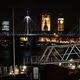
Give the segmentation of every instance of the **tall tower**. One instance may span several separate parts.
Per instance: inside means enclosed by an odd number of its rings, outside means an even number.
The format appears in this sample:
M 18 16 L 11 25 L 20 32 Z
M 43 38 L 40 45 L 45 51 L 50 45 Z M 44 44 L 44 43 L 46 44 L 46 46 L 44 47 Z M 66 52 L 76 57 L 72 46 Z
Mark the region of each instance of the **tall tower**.
M 47 22 L 45 19 L 44 27 L 44 31 L 48 31 L 48 27 Z
M 59 32 L 63 32 L 64 30 L 64 18 L 60 17 L 59 19 L 58 17 L 58 24 L 57 31 Z
M 41 24 L 42 22 L 41 27 L 41 31 L 51 31 L 51 26 L 50 15 L 46 14 L 45 14 L 43 15 L 42 16 L 42 20 Z

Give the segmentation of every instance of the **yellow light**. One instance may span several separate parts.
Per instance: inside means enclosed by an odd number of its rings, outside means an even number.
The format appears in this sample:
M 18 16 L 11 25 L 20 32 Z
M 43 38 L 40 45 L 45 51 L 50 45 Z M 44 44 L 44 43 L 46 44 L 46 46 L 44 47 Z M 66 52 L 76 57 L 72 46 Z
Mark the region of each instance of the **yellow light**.
M 19 69 L 16 65 L 15 70 L 15 74 L 20 74 L 19 73 Z M 9 73 L 11 75 L 13 75 L 14 73 L 12 69 L 12 67 Z
M 42 36 L 40 39 L 40 42 L 44 42 L 44 38 Z
M 27 67 L 28 66 L 25 65 L 21 66 L 21 72 L 19 73 L 23 74 L 27 71 Z
M 80 68 L 80 63 L 78 66 L 79 70 Z
M 24 65 L 23 68 L 24 69 L 26 69 L 28 67 Z
M 42 26 L 41 30 L 44 31 L 46 30 L 44 28 L 45 24 L 45 20 L 47 25 L 48 30 L 46 31 L 50 31 L 51 29 L 50 19 L 50 15 L 45 14 L 47 15 L 45 16 L 46 15 L 42 15 L 42 24 L 41 28 Z
M 15 70 L 15 74 L 19 74 L 19 69 L 17 67 Z
M 20 41 L 28 41 L 28 38 L 26 37 L 20 37 Z

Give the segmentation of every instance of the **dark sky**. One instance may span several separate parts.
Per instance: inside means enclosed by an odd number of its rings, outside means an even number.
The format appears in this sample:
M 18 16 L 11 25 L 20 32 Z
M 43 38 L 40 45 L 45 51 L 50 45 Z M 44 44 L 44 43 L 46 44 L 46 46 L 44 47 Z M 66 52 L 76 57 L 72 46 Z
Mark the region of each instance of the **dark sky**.
M 78 24 L 78 21 L 80 13 L 79 6 L 79 2 L 76 0 L 77 1 L 73 0 L 4 0 L 0 1 L 0 21 L 3 19 L 10 19 L 11 22 L 12 18 L 12 7 L 14 7 L 15 12 L 14 10 L 15 17 L 14 15 L 15 19 L 15 30 L 18 31 L 22 31 L 20 30 L 24 31 L 24 28 L 22 27 L 25 27 L 24 20 L 25 15 L 26 17 L 26 11 L 29 10 L 29 13 L 31 17 L 33 20 L 33 24 L 38 26 L 36 27 L 39 28 L 40 26 L 40 21 L 39 21 L 41 17 L 40 14 L 41 16 L 42 12 L 46 12 L 46 11 L 50 12 L 51 16 L 52 17 L 54 18 L 53 21 L 52 20 L 54 26 L 52 27 L 55 27 L 56 22 L 56 18 L 58 17 L 60 13 L 62 13 L 65 19 L 65 26 L 68 31 L 71 27 L 71 29 L 76 25 Z

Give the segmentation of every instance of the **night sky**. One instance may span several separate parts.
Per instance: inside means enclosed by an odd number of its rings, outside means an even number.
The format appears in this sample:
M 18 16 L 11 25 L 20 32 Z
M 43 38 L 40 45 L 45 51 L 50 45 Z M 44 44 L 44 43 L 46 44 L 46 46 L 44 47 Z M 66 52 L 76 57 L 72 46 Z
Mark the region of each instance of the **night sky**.
M 14 12 L 15 24 L 15 31 L 18 32 L 23 32 L 25 28 L 26 25 L 25 24 L 24 18 L 26 15 L 28 9 L 30 15 L 32 19 L 33 29 L 35 29 L 35 30 L 40 28 L 40 24 L 41 16 L 42 12 L 49 12 L 51 14 L 52 20 L 52 25 L 53 29 L 55 28 L 57 23 L 56 20 L 58 18 L 59 14 L 63 14 L 62 15 L 65 19 L 65 28 L 66 32 L 68 29 L 68 31 L 77 25 L 78 25 L 79 17 L 80 15 L 79 2 L 76 0 L 77 1 L 73 0 L 75 1 L 71 0 L 4 0 L 0 1 L 0 23 L 2 20 L 6 20 L 9 19 L 12 23 L 12 7 L 14 8 Z M 34 27 L 35 25 L 36 27 L 36 28 Z

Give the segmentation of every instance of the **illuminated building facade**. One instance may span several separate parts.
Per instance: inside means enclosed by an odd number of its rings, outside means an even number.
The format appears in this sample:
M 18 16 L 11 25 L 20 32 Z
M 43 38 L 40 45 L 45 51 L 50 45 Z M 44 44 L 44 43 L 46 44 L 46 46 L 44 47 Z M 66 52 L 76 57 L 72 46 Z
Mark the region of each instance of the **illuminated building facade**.
M 12 59 L 11 58 L 12 58 L 12 36 L 10 36 L 10 23 L 9 20 L 3 20 L 1 21 L 1 26 L 0 26 L 0 53 L 1 53 L 0 55 L 2 55 L 0 56 L 0 63 L 1 65 L 10 65 L 12 63 Z M 11 60 L 10 59 L 11 59 Z
M 9 34 L 10 28 L 9 23 L 10 25 L 9 21 L 2 21 L 2 30 L 1 28 L 2 34 L 7 34 L 5 35 Z
M 46 14 L 42 15 L 42 22 L 41 31 L 51 31 L 51 24 L 50 15 Z
M 57 31 L 61 32 L 64 31 L 64 18 L 58 18 L 58 26 Z
M 50 15 L 46 13 L 44 14 L 42 14 L 41 27 L 41 31 L 45 33 L 46 34 L 51 31 L 51 22 Z M 45 41 L 49 39 L 46 37 L 39 37 L 39 41 L 42 42 L 47 42 Z
M 27 44 L 28 38 L 28 37 L 20 37 L 20 46 L 25 46 L 26 42 Z
M 1 30 L 0 35 L 1 33 L 0 38 L 0 42 L 1 40 L 0 45 L 1 46 L 6 47 L 10 45 L 11 41 L 10 42 L 11 37 L 9 37 L 10 31 L 10 24 L 8 20 L 4 20 L 3 22 L 2 20 L 1 26 Z M 2 35 L 2 36 L 1 37 L 1 35 Z

